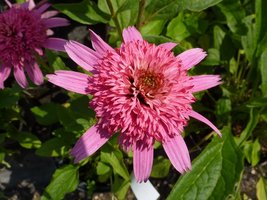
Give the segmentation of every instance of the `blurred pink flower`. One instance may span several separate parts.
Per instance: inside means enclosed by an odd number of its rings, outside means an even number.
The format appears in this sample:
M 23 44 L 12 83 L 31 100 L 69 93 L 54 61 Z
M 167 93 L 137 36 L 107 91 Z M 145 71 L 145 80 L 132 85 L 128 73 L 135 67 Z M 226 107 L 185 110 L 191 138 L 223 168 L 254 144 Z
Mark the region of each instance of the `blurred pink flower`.
M 14 76 L 19 85 L 24 88 L 27 87 L 28 83 L 24 71 L 25 70 L 32 81 L 37 85 L 43 84 L 43 75 L 35 59 L 36 54 L 43 55 L 43 51 L 42 48 L 47 48 L 55 50 L 64 51 L 65 40 L 57 38 L 48 38 L 49 35 L 54 34 L 50 28 L 64 26 L 69 24 L 67 20 L 63 18 L 51 18 L 59 12 L 55 11 L 45 11 L 49 8 L 50 4 L 44 3 L 36 6 L 33 0 L 30 0 L 22 4 L 12 4 L 7 0 L 6 1 L 10 8 L 0 14 L 0 89 L 4 89 L 4 82 L 10 74 L 12 68 L 13 68 Z
M 98 121 L 96 125 L 90 128 L 78 141 L 71 152 L 77 162 L 95 153 L 115 132 L 119 132 L 119 142 L 122 148 L 127 151 L 132 149 L 133 155 L 134 175 L 139 182 L 146 181 L 150 174 L 153 162 L 153 145 L 156 140 L 161 142 L 165 151 L 174 167 L 181 173 L 191 169 L 191 163 L 189 153 L 181 134 L 190 117 L 194 118 L 209 125 L 212 129 L 220 135 L 220 131 L 208 120 L 198 113 L 192 110 L 191 104 L 195 102 L 193 93 L 211 88 L 221 83 L 219 75 L 188 76 L 187 71 L 204 59 L 207 54 L 201 49 L 197 48 L 186 51 L 176 56 L 170 51 L 176 43 L 165 43 L 158 46 L 147 43 L 133 26 L 123 30 L 123 42 L 120 48 L 113 49 L 91 30 L 92 45 L 95 51 L 83 45 L 73 41 L 68 42 L 65 47 L 68 54 L 75 62 L 86 70 L 92 72 L 93 76 L 71 71 L 57 71 L 51 75 L 47 75 L 49 81 L 70 91 L 86 95 L 90 94 L 94 96 L 89 105 L 95 110 Z

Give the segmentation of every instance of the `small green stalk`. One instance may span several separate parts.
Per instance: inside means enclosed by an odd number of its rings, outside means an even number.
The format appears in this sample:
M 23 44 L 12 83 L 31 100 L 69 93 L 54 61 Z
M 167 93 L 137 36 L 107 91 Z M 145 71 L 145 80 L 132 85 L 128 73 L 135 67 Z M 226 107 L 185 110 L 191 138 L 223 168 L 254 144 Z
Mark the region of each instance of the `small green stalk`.
M 111 17 L 114 22 L 117 29 L 118 33 L 120 37 L 121 39 L 122 37 L 122 30 L 119 23 L 117 16 L 117 14 L 116 14 L 112 5 L 111 0 L 107 0 L 107 2 L 111 15 Z
M 144 12 L 145 4 L 145 0 L 139 0 L 139 9 L 138 16 L 136 24 L 136 28 L 139 29 L 140 29 L 141 25 L 142 25 L 142 21 L 141 20 Z

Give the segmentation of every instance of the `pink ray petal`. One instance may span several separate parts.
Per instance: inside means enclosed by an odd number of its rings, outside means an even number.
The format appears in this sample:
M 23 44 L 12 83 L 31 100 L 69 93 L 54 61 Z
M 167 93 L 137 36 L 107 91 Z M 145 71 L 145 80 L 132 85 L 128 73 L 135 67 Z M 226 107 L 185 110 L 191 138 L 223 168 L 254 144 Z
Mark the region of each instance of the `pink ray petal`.
M 133 26 L 131 27 L 125 28 L 123 31 L 123 39 L 125 43 L 127 42 L 134 41 L 138 40 L 143 41 L 143 38 L 139 31 L 134 27 Z
M 3 89 L 4 87 L 4 82 L 8 77 L 10 74 L 11 70 L 11 66 L 6 65 L 2 64 L 1 66 L 0 64 L 0 89 Z
M 53 17 L 55 18 L 50 18 L 45 20 L 45 24 L 47 28 L 60 27 L 69 25 L 69 21 L 67 19 L 58 17 Z
M 195 86 L 192 88 L 192 92 L 197 92 L 209 89 L 210 88 L 214 87 L 222 83 L 219 75 L 201 75 L 197 76 L 192 76 L 190 82 Z
M 12 67 L 8 65 L 4 64 L 0 65 L 0 74 L 1 78 L 0 79 L 4 81 L 7 79 L 10 74 L 11 70 Z
M 44 46 L 46 48 L 53 50 L 59 51 L 63 51 L 65 52 L 64 44 L 65 45 L 67 41 L 67 40 L 62 39 L 58 38 L 48 38 L 45 43 Z
M 91 30 L 88 31 L 90 31 L 90 35 L 93 48 L 94 48 L 99 55 L 104 56 L 108 51 L 113 52 L 114 50 L 113 48 L 109 46 L 106 42 Z
M 28 85 L 28 84 L 24 71 L 23 67 L 19 65 L 15 65 L 14 68 L 14 76 L 17 82 L 22 88 L 26 88 Z
M 5 0 L 6 3 L 11 9 L 12 5 L 9 0 Z
M 88 82 L 90 81 L 90 77 L 87 75 L 82 73 L 71 71 L 61 70 L 57 70 L 59 71 L 55 71 L 55 74 L 49 74 L 45 76 L 48 78 L 48 81 L 67 90 L 81 94 L 88 94 L 87 88 L 88 86 Z
M 34 0 L 29 0 L 29 8 L 31 11 L 34 7 L 35 9 L 36 4 L 35 4 Z
M 26 1 L 28 2 L 26 2 L 19 4 L 14 4 L 12 5 L 17 6 L 25 9 L 29 9 L 29 3 L 31 2 Z
M 44 54 L 43 50 L 40 48 L 35 48 L 34 50 L 41 56 L 45 55 Z
M 53 35 L 54 33 L 54 31 L 50 29 L 47 29 L 46 31 L 46 35 L 49 36 Z
M 79 65 L 83 68 L 88 71 L 92 71 L 94 70 L 93 66 L 97 64 L 98 59 L 99 59 L 94 51 L 79 43 L 74 41 L 69 41 L 71 42 L 67 42 L 67 43 L 65 46 L 66 51 L 70 57 L 71 58 Z
M 151 145 L 147 147 L 141 147 L 135 144 L 133 148 L 133 156 L 134 174 L 137 181 L 138 182 L 140 182 L 147 181 L 150 175 L 152 168 L 153 162 L 153 158 L 154 150 L 153 145 Z
M 191 170 L 191 163 L 189 154 L 188 149 L 184 141 L 184 140 L 180 134 L 178 134 L 171 138 L 167 138 L 162 144 L 165 151 L 175 169 L 181 173 L 183 173 L 189 170 Z
M 99 129 L 95 126 L 93 126 L 82 135 L 75 145 L 71 151 L 70 155 L 74 157 L 75 158 L 74 162 L 76 163 L 93 154 L 103 145 L 105 144 L 112 135 L 105 130 Z
M 69 43 L 76 47 L 77 48 L 78 48 L 82 51 L 88 53 L 88 55 L 91 54 L 93 54 L 89 56 L 93 56 L 94 60 L 93 60 L 95 65 L 96 64 L 97 64 L 98 59 L 101 59 L 102 58 L 102 54 L 100 57 L 97 53 L 97 52 L 78 42 L 71 40 L 70 39 Z
M 43 76 L 42 72 L 39 67 L 37 63 L 36 62 L 31 65 L 26 65 L 25 67 L 26 71 L 33 83 L 35 83 L 37 85 L 41 85 L 43 82 Z
M 49 18 L 54 16 L 58 14 L 60 12 L 56 11 L 48 11 L 44 12 L 41 16 L 41 18 Z
M 188 70 L 195 66 L 196 65 L 202 60 L 206 57 L 207 53 L 202 50 L 204 49 L 199 48 L 195 48 L 185 51 L 176 57 L 182 61 L 182 68 L 186 70 Z
M 170 51 L 176 46 L 177 46 L 177 43 L 170 42 L 166 42 L 168 43 L 165 43 L 158 45 L 158 47 L 162 47 Z
M 33 0 L 29 0 L 24 3 L 20 4 L 16 4 L 14 5 L 19 5 L 19 7 L 31 10 L 35 7 L 35 4 Z
M 208 125 L 209 126 L 221 137 L 221 133 L 209 120 L 200 114 L 192 110 L 189 114 L 189 116 L 190 116 Z
M 42 5 L 37 9 L 36 8 L 36 13 L 37 11 L 40 15 L 41 14 L 48 9 L 51 5 L 52 4 L 46 3 Z

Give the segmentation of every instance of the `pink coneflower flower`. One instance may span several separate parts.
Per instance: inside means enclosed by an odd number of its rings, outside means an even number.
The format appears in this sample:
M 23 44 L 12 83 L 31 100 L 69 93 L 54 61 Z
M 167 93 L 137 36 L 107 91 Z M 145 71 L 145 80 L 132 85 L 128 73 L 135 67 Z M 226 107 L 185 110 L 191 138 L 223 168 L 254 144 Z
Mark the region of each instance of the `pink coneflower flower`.
M 156 140 L 161 142 L 165 151 L 174 167 L 181 173 L 191 169 L 191 163 L 189 153 L 181 134 L 190 117 L 200 120 L 208 125 L 220 135 L 220 131 L 207 119 L 193 110 L 191 104 L 195 102 L 193 93 L 204 90 L 220 84 L 220 76 L 214 75 L 188 76 L 187 71 L 201 61 L 207 54 L 198 48 L 189 50 L 175 56 L 171 51 L 176 43 L 166 43 L 158 46 L 147 43 L 133 26 L 123 30 L 123 37 L 124 41 L 119 49 L 113 49 L 91 30 L 91 38 L 94 51 L 79 43 L 72 41 L 68 42 L 65 47 L 68 54 L 77 64 L 94 74 L 90 76 L 79 72 L 65 71 L 56 71 L 53 75 L 48 75 L 49 81 L 70 91 L 86 95 L 90 94 L 94 96 L 89 105 L 95 110 L 98 121 L 96 125 L 90 128 L 78 141 L 72 150 L 71 155 L 75 157 L 76 163 L 97 151 L 115 132 L 119 132 L 119 143 L 124 150 L 133 150 L 134 175 L 139 182 L 146 181 L 150 174 L 153 161 L 153 145 Z
M 57 11 L 45 11 L 49 8 L 50 4 L 44 3 L 36 6 L 33 0 L 30 0 L 22 4 L 12 4 L 7 0 L 6 1 L 10 8 L 0 14 L 0 88 L 4 89 L 4 82 L 10 74 L 12 68 L 13 68 L 14 76 L 19 85 L 24 88 L 28 85 L 24 71 L 25 69 L 30 79 L 37 85 L 43 84 L 43 75 L 35 59 L 36 54 L 43 56 L 43 48 L 48 48 L 54 50 L 64 51 L 64 45 L 67 40 L 47 37 L 53 33 L 50 28 L 68 25 L 68 21 L 63 18 L 50 18 L 57 14 Z

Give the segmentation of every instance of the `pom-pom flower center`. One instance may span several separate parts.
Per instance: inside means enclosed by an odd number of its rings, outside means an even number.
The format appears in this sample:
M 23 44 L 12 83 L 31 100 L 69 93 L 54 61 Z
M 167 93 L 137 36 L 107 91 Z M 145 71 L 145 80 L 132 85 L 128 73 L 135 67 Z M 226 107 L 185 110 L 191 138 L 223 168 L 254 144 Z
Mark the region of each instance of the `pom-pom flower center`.
M 3 63 L 7 63 L 11 62 L 14 65 L 18 63 L 29 62 L 33 59 L 33 54 L 35 50 L 41 48 L 45 42 L 47 38 L 46 31 L 46 27 L 43 22 L 40 14 L 36 12 L 27 9 L 14 7 L 1 14 L 0 19 L 0 59 Z
M 137 79 L 137 87 L 141 93 L 145 96 L 149 98 L 153 98 L 158 89 L 162 87 L 163 83 L 163 75 L 161 74 L 156 73 L 152 71 L 147 70 L 141 70 L 138 72 Z

